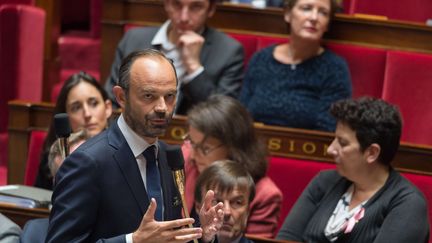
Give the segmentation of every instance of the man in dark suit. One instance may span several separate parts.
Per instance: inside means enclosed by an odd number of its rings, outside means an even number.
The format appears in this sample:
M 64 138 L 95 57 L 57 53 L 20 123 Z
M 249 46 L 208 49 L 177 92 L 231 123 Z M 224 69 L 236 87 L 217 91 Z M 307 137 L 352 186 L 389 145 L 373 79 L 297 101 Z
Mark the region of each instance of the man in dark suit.
M 172 173 L 167 163 L 166 152 L 167 146 L 156 138 L 164 133 L 171 119 L 176 102 L 176 93 L 177 79 L 173 64 L 161 53 L 152 49 L 130 53 L 121 64 L 119 85 L 114 87 L 113 91 L 123 111 L 120 117 L 107 130 L 83 144 L 68 157 L 60 168 L 56 176 L 57 183 L 53 195 L 53 205 L 46 242 L 148 242 L 185 242 L 202 237 L 203 242 L 211 241 L 219 228 L 223 219 L 222 203 L 212 206 L 214 192 L 209 190 L 200 214 L 201 228 L 184 228 L 195 220 L 189 218 L 181 220 L 181 199 L 174 183 Z
M 112 90 L 118 79 L 118 70 L 122 59 L 131 52 L 147 48 L 153 48 L 161 51 L 174 62 L 179 80 L 179 86 L 180 90 L 176 112 L 178 114 L 184 114 L 192 105 L 204 100 L 211 94 L 223 94 L 237 98 L 239 93 L 243 76 L 243 61 L 244 57 L 243 48 L 239 43 L 225 34 L 206 26 L 206 21 L 214 14 L 216 6 L 216 0 L 164 0 L 164 4 L 169 20 L 159 27 L 134 28 L 127 32 L 117 47 L 110 75 L 105 84 L 105 88 L 113 100 L 114 105 L 116 105 Z
M 195 212 L 199 212 L 207 190 L 212 190 L 216 191 L 215 202 L 223 202 L 224 206 L 224 219 L 223 224 L 218 234 L 218 243 L 250 243 L 254 242 L 245 237 L 245 233 L 249 214 L 249 207 L 255 195 L 255 186 L 254 181 L 248 171 L 244 169 L 243 165 L 238 162 L 227 160 L 215 161 L 203 171 L 198 178 L 195 188 L 195 204 L 196 208 Z

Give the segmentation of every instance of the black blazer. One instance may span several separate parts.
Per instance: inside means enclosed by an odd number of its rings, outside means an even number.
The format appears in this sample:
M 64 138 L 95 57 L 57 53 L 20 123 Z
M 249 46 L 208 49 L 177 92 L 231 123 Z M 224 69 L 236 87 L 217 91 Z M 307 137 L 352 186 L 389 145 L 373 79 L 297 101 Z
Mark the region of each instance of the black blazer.
M 50 223 L 46 242 L 94 242 L 100 240 L 111 242 L 125 242 L 125 234 L 133 232 L 138 228 L 149 205 L 149 200 L 139 170 L 136 160 L 116 122 L 114 122 L 108 129 L 82 145 L 67 158 L 59 170 L 56 179 L 57 183 L 53 195 L 53 206 L 50 218 Z M 181 218 L 181 200 L 170 169 L 167 163 L 165 150 L 169 146 L 159 141 L 159 164 L 161 175 L 164 200 L 164 220 L 169 220 Z

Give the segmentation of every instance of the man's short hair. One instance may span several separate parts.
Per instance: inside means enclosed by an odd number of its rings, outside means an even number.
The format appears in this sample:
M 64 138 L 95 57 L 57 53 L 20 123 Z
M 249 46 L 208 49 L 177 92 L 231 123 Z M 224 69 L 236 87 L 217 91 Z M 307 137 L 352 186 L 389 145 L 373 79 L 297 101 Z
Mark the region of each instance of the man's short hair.
M 59 169 L 56 164 L 55 161 L 58 156 L 62 161 L 65 159 L 62 145 L 61 144 L 61 138 L 59 138 L 55 140 L 55 142 L 51 145 L 50 150 L 48 156 L 48 166 L 50 170 L 52 176 L 54 177 L 58 169 Z M 89 137 L 85 130 L 82 130 L 75 133 L 72 133 L 68 139 L 68 143 L 69 147 L 71 147 L 76 144 L 82 141 L 86 141 Z
M 219 193 L 231 193 L 236 187 L 240 190 L 244 192 L 249 191 L 249 196 L 248 201 L 250 205 L 255 195 L 255 185 L 253 180 L 251 176 L 243 166 L 239 163 L 234 161 L 228 160 L 222 160 L 214 162 L 201 173 L 197 180 L 195 188 L 195 201 L 201 204 L 203 199 L 202 194 L 203 191 L 213 190 L 217 189 Z
M 130 80 L 130 74 L 131 68 L 133 64 L 138 58 L 145 57 L 161 58 L 169 62 L 171 65 L 175 74 L 176 79 L 176 83 L 178 84 L 178 80 L 175 67 L 172 60 L 168 58 L 161 52 L 157 50 L 148 48 L 148 49 L 141 50 L 139 51 L 135 51 L 131 53 L 123 59 L 119 70 L 119 77 L 117 85 L 121 87 L 125 92 L 127 94 L 129 90 Z
M 338 121 L 348 125 L 356 133 L 356 137 L 360 145 L 361 150 L 363 151 L 368 148 L 371 144 L 375 143 L 379 145 L 381 150 L 378 161 L 386 165 L 390 165 L 399 147 L 402 125 L 402 121 L 400 113 L 397 107 L 379 99 L 368 97 L 363 97 L 355 100 L 351 99 L 343 100 L 336 102 L 331 106 L 330 111 L 331 113 Z

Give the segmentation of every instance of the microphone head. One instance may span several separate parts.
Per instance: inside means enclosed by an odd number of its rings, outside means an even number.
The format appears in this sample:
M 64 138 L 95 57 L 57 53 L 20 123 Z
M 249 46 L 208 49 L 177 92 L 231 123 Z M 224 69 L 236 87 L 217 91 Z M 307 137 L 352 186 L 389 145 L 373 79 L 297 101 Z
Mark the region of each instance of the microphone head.
M 56 136 L 59 138 L 65 138 L 69 137 L 70 133 L 71 133 L 71 129 L 68 117 L 69 116 L 65 113 L 59 113 L 54 115 L 54 125 Z
M 181 148 L 178 146 L 170 146 L 166 151 L 167 158 L 168 164 L 173 171 L 182 170 L 184 169 L 184 160 Z

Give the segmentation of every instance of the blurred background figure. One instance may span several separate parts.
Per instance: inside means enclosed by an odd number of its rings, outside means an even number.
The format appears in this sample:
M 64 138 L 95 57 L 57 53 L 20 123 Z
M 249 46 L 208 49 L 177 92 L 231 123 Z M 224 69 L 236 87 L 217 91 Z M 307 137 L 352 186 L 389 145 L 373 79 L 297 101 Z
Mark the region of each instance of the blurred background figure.
M 351 97 L 351 82 L 347 63 L 331 51 L 322 47 L 321 42 L 324 33 L 328 30 L 330 22 L 337 8 L 336 0 L 286 0 L 285 21 L 290 27 L 290 40 L 286 43 L 268 47 L 254 54 L 250 62 L 246 72 L 240 97 L 241 101 L 253 116 L 254 120 L 265 124 L 330 131 L 334 131 L 335 121 L 328 112 L 330 106 L 334 101 Z
M 48 157 L 48 166 L 50 170 L 51 175 L 54 179 L 57 172 L 63 162 L 65 158 L 62 155 L 62 150 L 64 149 L 61 145 L 60 139 L 58 139 L 52 144 Z M 69 149 L 71 154 L 74 150 L 75 150 L 82 144 L 90 137 L 87 133 L 86 130 L 81 130 L 75 133 L 72 133 L 68 139 Z
M 254 199 L 250 204 L 248 224 L 246 233 L 252 234 L 264 237 L 273 237 L 277 227 L 282 199 L 282 193 L 272 180 L 266 175 L 267 171 L 268 163 L 266 156 L 266 150 L 263 143 L 256 137 L 252 119 L 244 107 L 237 100 L 225 96 L 217 95 L 211 97 L 206 101 L 200 103 L 192 108 L 188 113 L 188 128 L 189 132 L 185 137 L 185 142 L 182 148 L 185 160 L 186 184 L 185 188 L 186 194 L 186 199 L 189 211 L 193 210 L 194 196 L 193 196 L 197 178 L 201 172 L 215 161 L 229 159 L 241 164 L 251 175 L 256 185 L 256 194 Z
M 246 229 L 249 212 L 249 206 L 255 195 L 255 185 L 251 176 L 240 163 L 228 160 L 214 162 L 203 171 L 198 178 L 195 189 L 195 215 L 197 215 L 200 209 L 207 191 L 212 189 L 215 193 L 215 198 L 214 205 L 219 202 L 224 202 L 224 221 L 217 238 L 219 243 L 247 243 L 252 241 L 248 240 L 244 235 Z
M 49 222 L 49 218 L 42 218 L 38 219 L 29 220 L 24 226 L 23 231 L 20 238 L 20 242 L 24 243 L 45 242 L 46 235 L 48 230 Z M 61 145 L 61 139 L 56 139 L 50 148 L 48 158 L 48 166 L 52 176 L 53 180 L 53 186 L 55 186 L 55 176 L 57 172 L 64 160 L 62 150 L 64 149 Z M 69 148 L 71 153 L 74 151 L 89 138 L 86 130 L 81 130 L 75 133 L 72 133 L 68 139 Z
M 20 242 L 19 237 L 21 233 L 21 228 L 4 215 L 0 213 L 0 242 L 5 243 L 16 243 Z
M 279 239 L 307 242 L 407 242 L 428 242 L 429 234 L 428 212 L 426 200 L 421 192 L 411 183 L 392 168 L 391 163 L 398 149 L 402 125 L 400 113 L 396 107 L 382 100 L 371 98 L 362 98 L 357 100 L 345 100 L 337 102 L 331 106 L 331 113 L 337 120 L 335 138 L 328 148 L 327 153 L 333 156 L 336 163 L 336 170 L 330 170 L 319 173 L 307 187 L 295 204 L 285 221 L 277 237 Z
M 163 25 L 155 27 L 144 27 L 134 28 L 125 33 L 117 48 L 114 61 L 111 68 L 111 72 L 105 84 L 105 89 L 109 94 L 115 106 L 118 107 L 112 91 L 118 80 L 118 72 L 121 60 L 133 51 L 149 48 L 155 49 L 160 51 L 173 61 L 179 81 L 178 86 L 177 103 L 175 113 L 184 115 L 194 105 L 201 101 L 206 100 L 211 94 L 222 94 L 238 98 L 243 77 L 243 70 L 244 52 L 241 44 L 226 34 L 207 26 L 207 22 L 215 13 L 217 0 L 162 0 L 168 18 Z
M 112 113 L 112 106 L 107 94 L 98 81 L 91 76 L 84 72 L 80 72 L 71 76 L 64 84 L 59 94 L 53 114 L 62 113 L 67 113 L 69 117 L 70 125 L 73 133 L 84 129 L 88 136 L 94 136 L 104 130 L 108 125 L 108 120 Z M 34 186 L 52 190 L 52 177 L 48 165 L 48 158 L 49 150 L 56 138 L 54 126 L 54 122 L 52 121 L 46 138 L 43 147 L 38 175 Z

